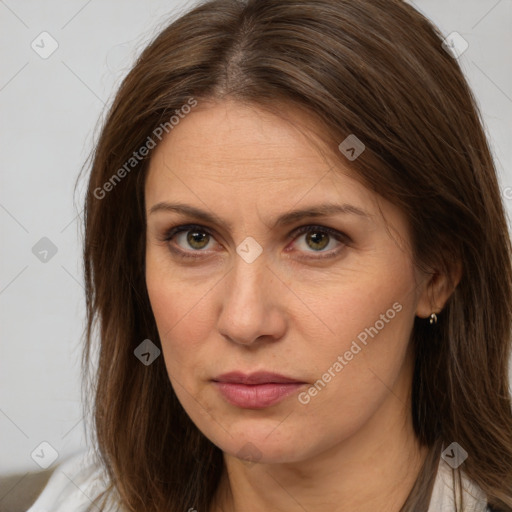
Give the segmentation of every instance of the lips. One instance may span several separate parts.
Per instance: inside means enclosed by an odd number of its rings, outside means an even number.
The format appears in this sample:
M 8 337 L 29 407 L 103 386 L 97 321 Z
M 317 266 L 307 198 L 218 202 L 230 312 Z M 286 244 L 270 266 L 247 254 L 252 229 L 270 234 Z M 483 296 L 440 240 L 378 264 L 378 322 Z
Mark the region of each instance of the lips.
M 231 372 L 220 375 L 212 380 L 217 389 L 230 404 L 241 408 L 254 409 L 262 409 L 278 403 L 307 383 L 278 374 L 269 372 L 258 372 L 250 374 L 246 374 L 239 372 Z
M 250 385 L 272 383 L 303 383 L 303 382 L 274 373 L 268 372 L 257 372 L 250 374 L 245 374 L 241 372 L 229 372 L 213 379 L 214 381 Z

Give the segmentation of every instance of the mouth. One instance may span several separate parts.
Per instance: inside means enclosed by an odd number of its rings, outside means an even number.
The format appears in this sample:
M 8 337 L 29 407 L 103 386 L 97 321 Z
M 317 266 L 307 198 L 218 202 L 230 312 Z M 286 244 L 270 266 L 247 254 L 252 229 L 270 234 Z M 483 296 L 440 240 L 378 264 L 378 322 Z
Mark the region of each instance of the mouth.
M 277 404 L 306 384 L 306 382 L 284 376 L 279 374 L 268 372 L 258 372 L 250 374 L 244 374 L 240 372 L 230 372 L 217 377 L 211 380 L 217 389 L 226 400 L 231 404 L 240 408 L 251 409 L 262 409 Z

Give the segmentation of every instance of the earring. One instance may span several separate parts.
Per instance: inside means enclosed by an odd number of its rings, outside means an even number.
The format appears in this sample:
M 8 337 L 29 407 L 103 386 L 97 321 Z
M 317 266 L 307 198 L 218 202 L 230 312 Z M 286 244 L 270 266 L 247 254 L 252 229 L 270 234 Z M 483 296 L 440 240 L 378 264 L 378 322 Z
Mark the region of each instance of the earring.
M 437 315 L 433 312 L 432 314 L 431 312 L 430 319 L 430 323 L 431 325 L 437 323 Z

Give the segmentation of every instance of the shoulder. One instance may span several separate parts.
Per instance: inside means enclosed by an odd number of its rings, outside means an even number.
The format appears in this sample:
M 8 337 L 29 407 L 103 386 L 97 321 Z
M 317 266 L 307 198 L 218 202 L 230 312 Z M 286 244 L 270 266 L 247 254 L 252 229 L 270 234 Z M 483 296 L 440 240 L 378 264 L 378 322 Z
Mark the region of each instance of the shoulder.
M 92 508 L 96 510 L 93 501 L 108 487 L 102 468 L 91 451 L 83 451 L 73 455 L 57 466 L 44 489 L 35 502 L 27 512 L 80 512 L 85 512 Z M 112 511 L 117 510 L 112 507 Z

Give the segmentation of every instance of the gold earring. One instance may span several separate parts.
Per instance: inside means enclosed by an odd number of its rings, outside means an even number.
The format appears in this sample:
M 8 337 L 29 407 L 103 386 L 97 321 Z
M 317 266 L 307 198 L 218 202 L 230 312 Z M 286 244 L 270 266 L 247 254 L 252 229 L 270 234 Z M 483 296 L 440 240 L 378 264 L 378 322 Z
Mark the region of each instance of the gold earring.
M 432 314 L 431 312 L 430 319 L 430 324 L 434 324 L 437 323 L 437 315 L 433 312 Z

